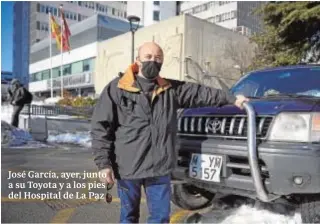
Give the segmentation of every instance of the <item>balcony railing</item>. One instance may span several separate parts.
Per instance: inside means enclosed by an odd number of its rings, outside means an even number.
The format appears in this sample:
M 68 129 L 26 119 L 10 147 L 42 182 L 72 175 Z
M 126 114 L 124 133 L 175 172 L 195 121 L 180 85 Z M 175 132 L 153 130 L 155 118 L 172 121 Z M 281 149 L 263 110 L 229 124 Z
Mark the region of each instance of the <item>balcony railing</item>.
M 82 87 L 93 86 L 94 84 L 94 72 L 84 72 L 79 74 L 69 75 L 63 77 L 63 88 L 77 88 Z M 43 91 L 47 91 L 51 89 L 51 79 L 47 79 L 47 80 L 36 81 L 34 82 L 30 82 L 29 87 L 30 91 L 33 92 Z M 53 89 L 60 89 L 61 87 L 61 77 L 57 77 L 52 80 L 53 81 L 52 83 Z

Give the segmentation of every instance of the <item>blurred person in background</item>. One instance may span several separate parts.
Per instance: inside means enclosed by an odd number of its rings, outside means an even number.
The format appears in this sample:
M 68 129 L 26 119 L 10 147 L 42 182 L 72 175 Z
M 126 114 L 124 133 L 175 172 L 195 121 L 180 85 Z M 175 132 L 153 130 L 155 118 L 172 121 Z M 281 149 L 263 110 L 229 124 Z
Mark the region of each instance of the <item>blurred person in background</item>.
M 9 101 L 10 103 L 13 107 L 13 111 L 11 121 L 11 125 L 15 127 L 19 127 L 19 116 L 25 104 L 30 104 L 32 101 L 33 97 L 31 93 L 16 79 L 11 80 L 11 85 L 8 89 L 8 93 L 10 97 Z

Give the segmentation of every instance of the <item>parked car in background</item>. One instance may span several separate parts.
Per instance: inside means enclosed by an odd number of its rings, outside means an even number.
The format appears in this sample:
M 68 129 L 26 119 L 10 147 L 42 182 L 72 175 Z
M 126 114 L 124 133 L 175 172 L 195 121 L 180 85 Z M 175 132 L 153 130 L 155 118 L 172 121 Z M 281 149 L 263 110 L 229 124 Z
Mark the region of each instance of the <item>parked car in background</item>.
M 240 79 L 231 89 L 232 94 L 242 94 L 252 99 L 244 111 L 233 106 L 197 108 L 184 110 L 178 120 L 178 138 L 177 142 L 178 158 L 178 163 L 173 175 L 174 179 L 182 181 L 173 186 L 173 202 L 180 207 L 187 209 L 198 209 L 208 206 L 217 193 L 225 195 L 239 195 L 270 203 L 284 202 L 294 206 L 301 212 L 303 222 L 310 223 L 320 222 L 320 65 L 297 65 L 293 66 L 279 67 L 251 72 Z M 249 111 L 253 112 L 248 116 Z

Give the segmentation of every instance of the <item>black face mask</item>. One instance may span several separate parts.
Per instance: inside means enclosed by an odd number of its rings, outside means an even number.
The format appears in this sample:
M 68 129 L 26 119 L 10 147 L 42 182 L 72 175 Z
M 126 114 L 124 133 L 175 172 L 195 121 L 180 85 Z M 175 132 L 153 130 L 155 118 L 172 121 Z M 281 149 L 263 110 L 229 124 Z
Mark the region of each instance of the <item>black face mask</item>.
M 141 70 L 144 77 L 148 79 L 154 79 L 158 76 L 162 66 L 162 63 L 160 63 L 153 61 L 146 61 L 142 62 L 142 68 Z

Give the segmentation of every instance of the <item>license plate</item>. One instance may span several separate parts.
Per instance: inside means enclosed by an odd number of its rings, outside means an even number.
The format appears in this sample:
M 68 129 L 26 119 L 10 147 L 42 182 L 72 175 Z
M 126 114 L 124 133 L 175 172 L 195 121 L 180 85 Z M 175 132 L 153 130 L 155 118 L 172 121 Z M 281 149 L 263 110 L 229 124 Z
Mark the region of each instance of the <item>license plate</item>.
M 194 154 L 193 152 L 189 166 L 189 176 L 192 178 L 203 180 L 205 181 L 220 182 L 220 175 L 222 167 L 223 161 L 223 157 L 218 155 L 198 154 Z

